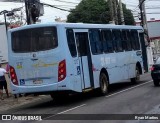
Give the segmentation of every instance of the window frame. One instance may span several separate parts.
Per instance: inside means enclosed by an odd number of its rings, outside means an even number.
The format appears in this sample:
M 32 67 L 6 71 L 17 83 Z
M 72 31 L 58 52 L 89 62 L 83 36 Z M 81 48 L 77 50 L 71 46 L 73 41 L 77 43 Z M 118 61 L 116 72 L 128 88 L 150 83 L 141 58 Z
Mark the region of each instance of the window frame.
M 46 27 L 42 27 L 32 28 L 21 30 L 15 31 L 11 33 L 11 38 L 12 42 L 11 43 L 12 51 L 15 53 L 26 53 L 35 52 L 46 51 L 54 49 L 58 47 L 58 41 L 57 28 L 54 26 L 48 26 Z M 54 38 L 55 39 L 49 40 L 48 41 L 52 41 L 51 43 L 55 43 L 55 45 L 53 44 L 53 47 L 48 47 L 52 45 L 50 43 L 46 49 L 45 47 L 44 49 L 44 46 L 41 50 L 40 48 L 40 44 L 38 46 L 37 43 L 41 43 L 46 40 L 42 40 L 41 42 L 40 41 L 40 38 L 44 38 L 46 37 L 44 33 L 46 32 L 44 31 L 52 31 L 52 36 L 48 37 L 49 38 L 53 38 L 53 37 L 54 36 Z M 21 46 L 19 44 L 16 49 L 16 46 L 15 46 L 18 41 L 18 44 L 22 43 L 23 45 Z M 25 48 L 27 49 L 25 51 L 24 49 L 25 47 L 23 49 L 22 46 L 23 46 L 26 46 L 27 44 L 29 46 Z M 24 40 L 27 40 L 26 42 L 27 42 L 26 45 L 25 45 L 24 44 L 25 43 Z M 38 35 L 39 34 L 44 37 L 39 37 Z M 28 38 L 30 42 L 28 44 L 28 42 L 27 38 Z M 17 37 L 18 37 L 17 39 L 13 39 Z M 29 36 L 24 36 L 27 35 Z M 22 35 L 22 40 L 21 38 Z M 32 46 L 34 45 L 35 47 Z M 38 33 L 38 32 L 39 30 L 39 33 Z M 23 39 L 23 43 L 22 41 Z M 26 38 L 23 38 L 24 37 Z M 54 41 L 56 42 L 53 42 Z
M 66 38 L 67 38 L 67 44 L 68 44 L 68 48 L 72 57 L 77 57 L 77 48 L 76 48 L 76 40 L 75 40 L 75 35 L 74 35 L 74 32 L 73 29 L 66 29 Z M 74 40 L 71 42 L 72 44 L 71 45 L 69 43 L 68 31 L 71 31 L 72 32 L 72 34 L 69 34 L 69 36 L 73 36 L 73 37 L 71 37 Z M 72 46 L 74 46 L 73 50 L 71 50 Z M 74 50 L 74 51 L 73 50 Z M 73 52 L 72 51 L 73 51 Z
M 101 29 L 89 29 L 89 40 L 92 54 L 95 55 L 102 54 L 103 52 L 102 36 L 101 35 Z M 93 37 L 96 36 L 92 33 L 95 31 L 99 32 L 98 33 L 98 41 L 94 41 L 97 40 Z M 94 47 L 94 51 L 93 53 L 93 49 Z
M 112 30 L 111 29 L 103 29 L 101 30 L 101 35 L 102 35 L 103 51 L 104 53 L 113 53 L 114 52 L 113 37 L 112 37 Z M 109 50 L 109 45 L 108 45 L 109 43 L 111 44 L 111 50 Z M 110 38 L 108 38 L 108 40 L 106 40 L 109 34 L 106 33 L 110 33 Z M 104 48 L 105 48 L 105 51 Z M 106 35 L 105 34 L 106 34 Z M 106 47 L 106 48 L 105 47 Z
M 112 29 L 112 34 L 114 47 L 115 52 L 123 52 L 122 45 L 122 40 L 121 29 Z M 116 34 L 115 32 L 119 32 L 119 34 Z M 119 44 L 121 44 L 121 47 L 119 47 Z M 117 36 L 119 35 L 120 37 Z M 116 38 L 118 39 L 115 39 Z

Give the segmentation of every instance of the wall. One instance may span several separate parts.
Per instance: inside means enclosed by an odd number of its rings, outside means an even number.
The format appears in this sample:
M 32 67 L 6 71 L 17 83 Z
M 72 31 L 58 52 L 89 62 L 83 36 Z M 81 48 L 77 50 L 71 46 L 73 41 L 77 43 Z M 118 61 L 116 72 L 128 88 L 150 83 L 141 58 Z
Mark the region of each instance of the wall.
M 157 20 L 153 21 L 149 21 L 147 22 L 148 30 L 149 35 L 150 39 L 155 40 L 156 39 L 160 39 L 160 20 Z
M 0 25 L 0 63 L 4 63 L 8 62 L 8 46 L 7 41 L 6 30 L 5 25 Z

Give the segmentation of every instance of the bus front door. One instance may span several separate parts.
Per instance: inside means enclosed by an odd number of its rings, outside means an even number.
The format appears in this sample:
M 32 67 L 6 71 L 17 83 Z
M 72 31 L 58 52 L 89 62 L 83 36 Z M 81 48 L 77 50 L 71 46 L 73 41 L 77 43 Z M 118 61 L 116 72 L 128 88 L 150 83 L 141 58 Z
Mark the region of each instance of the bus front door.
M 88 32 L 75 32 L 76 42 L 78 52 L 79 64 L 79 68 L 81 72 L 80 76 L 81 74 L 82 85 L 82 89 L 85 89 L 89 88 L 94 87 L 93 75 L 92 66 L 91 54 L 90 51 L 88 37 Z

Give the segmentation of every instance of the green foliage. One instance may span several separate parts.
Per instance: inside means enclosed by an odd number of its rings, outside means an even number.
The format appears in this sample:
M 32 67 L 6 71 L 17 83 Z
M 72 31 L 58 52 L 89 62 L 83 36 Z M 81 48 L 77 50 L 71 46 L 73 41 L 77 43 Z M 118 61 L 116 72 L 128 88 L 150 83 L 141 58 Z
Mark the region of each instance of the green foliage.
M 127 9 L 125 4 L 123 4 L 124 20 L 126 25 L 135 25 L 135 21 L 132 13 L 130 9 Z
M 104 17 L 109 10 L 108 6 L 106 6 L 106 1 L 104 0 L 82 0 L 77 7 L 73 10 L 71 12 L 68 16 L 68 22 L 72 22 L 74 23 L 78 22 L 89 23 L 107 23 L 110 21 L 104 18 Z
M 78 4 L 80 5 L 77 5 L 75 9 L 71 10 L 71 12 L 68 16 L 67 18 L 67 22 L 76 23 L 80 22 L 83 23 L 95 23 L 99 24 L 102 23 L 106 24 L 109 23 L 111 16 L 110 18 L 109 7 L 108 1 L 107 3 L 106 0 L 83 0 Z M 128 25 L 133 25 L 134 23 L 134 19 L 132 14 L 130 10 L 125 7 L 127 6 L 123 5 L 124 15 L 125 19 L 125 23 Z

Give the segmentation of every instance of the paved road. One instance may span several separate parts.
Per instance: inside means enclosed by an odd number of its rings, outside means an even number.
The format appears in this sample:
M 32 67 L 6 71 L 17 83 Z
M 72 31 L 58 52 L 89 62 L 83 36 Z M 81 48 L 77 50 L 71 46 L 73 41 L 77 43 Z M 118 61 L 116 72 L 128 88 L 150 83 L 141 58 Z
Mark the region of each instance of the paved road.
M 102 123 L 100 122 L 109 123 L 156 123 L 160 122 L 160 118 L 159 121 L 155 120 L 146 120 L 128 120 L 131 119 L 127 117 L 135 118 L 137 115 L 137 118 L 143 118 L 138 115 L 139 114 L 145 114 L 145 116 L 152 116 L 148 114 L 160 114 L 160 87 L 154 87 L 152 82 L 151 79 L 150 74 L 145 74 L 144 76 L 143 74 L 141 81 L 136 85 L 132 85 L 129 83 L 115 84 L 110 87 L 110 91 L 108 95 L 103 97 L 99 97 L 92 93 L 83 94 L 81 95 L 71 96 L 70 98 L 66 99 L 62 102 L 57 103 L 53 101 L 50 97 L 45 98 L 45 100 L 40 100 L 42 101 L 32 103 L 24 106 L 3 112 L 2 113 L 8 114 L 12 113 L 13 114 L 46 114 L 46 115 L 42 117 L 44 118 L 45 122 L 54 122 L 59 123 L 59 122 L 63 123 L 74 122 L 73 120 L 76 119 L 76 121 L 81 123 L 80 119 L 87 119 L 86 123 L 95 122 Z M 125 119 L 126 120 L 118 120 L 114 121 L 112 120 L 117 118 L 118 117 Z M 60 119 L 64 119 L 67 118 L 70 120 L 59 120 Z M 58 118 L 58 121 L 52 120 L 56 118 Z M 112 114 L 122 114 L 120 115 L 110 115 Z M 107 121 L 103 120 L 107 118 Z M 91 119 L 95 119 L 93 120 L 91 122 Z M 151 118 L 155 118 L 157 117 L 153 117 Z M 129 114 L 131 115 L 126 115 Z

